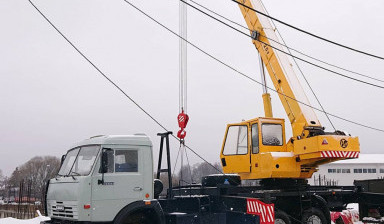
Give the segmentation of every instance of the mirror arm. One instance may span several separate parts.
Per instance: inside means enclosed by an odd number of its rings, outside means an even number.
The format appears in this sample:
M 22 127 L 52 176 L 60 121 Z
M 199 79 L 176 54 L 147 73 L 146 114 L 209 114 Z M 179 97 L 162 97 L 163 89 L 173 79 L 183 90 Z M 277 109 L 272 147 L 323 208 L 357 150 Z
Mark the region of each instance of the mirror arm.
M 100 180 L 99 178 L 98 182 L 98 185 L 103 185 L 104 183 L 104 173 L 102 173 L 102 179 Z

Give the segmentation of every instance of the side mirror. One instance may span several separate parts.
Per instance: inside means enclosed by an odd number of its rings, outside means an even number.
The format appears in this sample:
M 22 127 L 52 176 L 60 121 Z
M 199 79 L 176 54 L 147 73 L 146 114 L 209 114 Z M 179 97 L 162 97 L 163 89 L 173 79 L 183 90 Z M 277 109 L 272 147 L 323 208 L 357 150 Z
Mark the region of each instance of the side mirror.
M 109 163 L 112 161 L 109 161 L 109 155 L 112 151 L 113 153 L 112 149 L 108 148 L 103 148 L 102 150 L 101 159 L 101 163 L 100 172 L 102 175 L 102 179 L 97 181 L 99 185 L 104 185 L 104 174 L 108 172 Z
M 61 159 L 61 163 L 60 166 L 62 166 L 62 164 L 63 164 L 66 157 L 66 155 L 62 155 Z
M 101 170 L 100 170 L 103 174 L 108 172 L 108 168 L 110 164 L 109 157 L 108 155 L 112 152 L 112 149 L 107 148 L 103 148 L 102 150 L 101 161 Z

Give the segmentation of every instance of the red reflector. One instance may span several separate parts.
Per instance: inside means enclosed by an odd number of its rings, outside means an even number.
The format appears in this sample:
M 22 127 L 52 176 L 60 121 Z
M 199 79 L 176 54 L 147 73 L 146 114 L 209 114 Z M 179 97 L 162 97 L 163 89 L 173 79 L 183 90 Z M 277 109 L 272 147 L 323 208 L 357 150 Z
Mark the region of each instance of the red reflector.
M 86 204 L 85 206 L 84 204 L 84 209 L 90 209 L 91 208 L 90 204 Z
M 325 139 L 323 139 L 322 144 L 323 145 L 328 145 L 328 141 Z

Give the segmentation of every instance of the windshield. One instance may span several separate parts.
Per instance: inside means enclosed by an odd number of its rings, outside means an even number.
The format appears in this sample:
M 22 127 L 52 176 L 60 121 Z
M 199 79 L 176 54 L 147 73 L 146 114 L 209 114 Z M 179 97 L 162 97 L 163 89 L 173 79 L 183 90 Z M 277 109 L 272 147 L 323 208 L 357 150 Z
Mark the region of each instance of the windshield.
M 91 170 L 96 158 L 99 151 L 100 146 L 83 146 L 85 147 L 77 148 L 73 149 L 69 151 L 58 174 L 63 176 L 68 175 L 79 175 L 83 176 L 89 174 Z

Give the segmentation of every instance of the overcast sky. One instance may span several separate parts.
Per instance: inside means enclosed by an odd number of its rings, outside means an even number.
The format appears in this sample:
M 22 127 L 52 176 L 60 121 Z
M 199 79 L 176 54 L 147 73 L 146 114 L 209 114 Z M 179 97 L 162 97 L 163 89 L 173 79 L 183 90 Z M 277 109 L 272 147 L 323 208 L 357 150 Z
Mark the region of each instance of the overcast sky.
M 150 136 L 154 144 L 154 156 L 158 154 L 159 140 L 155 133 L 164 131 L 153 122 L 109 83 L 60 37 L 26 0 L 0 0 L 0 84 L 0 167 L 7 176 L 19 165 L 37 155 L 63 155 L 74 142 L 100 134 L 122 134 L 145 133 Z M 133 9 L 122 0 L 33 0 L 36 4 L 57 27 L 102 70 L 143 107 L 169 129 L 177 133 L 178 95 L 178 39 L 174 36 Z M 264 115 L 261 96 L 262 88 L 190 47 L 188 51 L 188 113 L 190 117 L 187 132 L 186 143 L 211 162 L 218 161 L 226 124 Z M 384 56 L 384 13 L 384 2 L 380 0 L 360 1 L 356 0 L 322 1 L 294 0 L 265 0 L 264 3 L 271 15 L 309 31 L 355 48 Z M 305 64 L 299 63 L 326 110 L 341 117 L 383 129 L 384 125 L 384 90 L 372 87 L 343 78 Z M 249 39 L 190 9 L 188 13 L 188 38 L 192 42 L 250 76 L 260 80 L 260 74 L 257 52 Z M 291 47 L 327 61 L 384 80 L 384 61 L 372 58 L 333 46 L 282 26 L 278 26 L 286 41 Z M 178 0 L 130 0 L 136 5 L 172 29 L 178 31 Z M 371 130 L 333 118 L 336 128 L 360 137 L 362 153 L 383 153 L 384 133 Z M 229 0 L 195 0 L 245 26 L 239 7 Z M 289 122 L 276 94 L 272 93 L 274 115 L 286 119 L 288 138 L 291 134 Z M 306 86 L 301 82 L 313 106 L 319 107 Z M 324 115 L 317 113 L 322 125 L 332 130 Z M 172 140 L 173 160 L 178 150 L 178 143 Z M 194 156 L 190 155 L 192 162 L 202 162 Z

